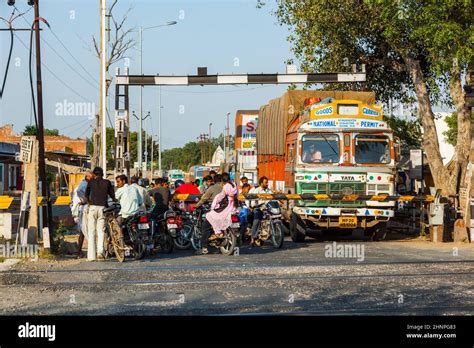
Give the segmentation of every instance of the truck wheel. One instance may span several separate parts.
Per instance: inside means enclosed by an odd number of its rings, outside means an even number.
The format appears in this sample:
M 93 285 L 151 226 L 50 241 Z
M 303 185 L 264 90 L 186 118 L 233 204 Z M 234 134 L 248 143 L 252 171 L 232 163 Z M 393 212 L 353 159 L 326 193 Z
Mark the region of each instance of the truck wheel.
M 381 241 L 386 239 L 387 231 L 387 227 L 386 223 L 378 223 L 373 229 L 372 241 Z
M 290 235 L 294 243 L 295 242 L 304 242 L 305 238 L 305 231 L 306 229 L 305 224 L 303 221 L 296 213 L 292 212 L 290 220 Z

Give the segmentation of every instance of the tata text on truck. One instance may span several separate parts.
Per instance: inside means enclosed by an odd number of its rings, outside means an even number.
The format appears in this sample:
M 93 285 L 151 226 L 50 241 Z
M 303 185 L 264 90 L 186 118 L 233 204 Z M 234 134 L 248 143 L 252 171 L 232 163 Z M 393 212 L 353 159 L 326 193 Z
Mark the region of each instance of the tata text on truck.
M 315 91 L 316 96 L 306 98 L 303 111 L 295 114 L 293 118 L 288 121 L 284 138 L 284 162 L 282 170 L 285 174 L 282 182 L 274 175 L 270 175 L 274 189 L 284 187 L 284 191 L 300 194 L 307 193 L 318 194 L 324 199 L 315 201 L 296 201 L 288 207 L 287 216 L 290 226 L 290 233 L 293 240 L 299 242 L 304 240 L 308 230 L 333 230 L 350 229 L 354 231 L 367 231 L 375 238 L 385 238 L 387 221 L 394 216 L 394 202 L 386 202 L 354 200 L 331 200 L 323 195 L 342 195 L 356 197 L 360 195 L 393 195 L 395 186 L 395 151 L 393 133 L 383 119 L 381 106 L 373 104 L 373 97 L 355 92 L 337 93 L 332 97 L 324 94 L 318 96 Z

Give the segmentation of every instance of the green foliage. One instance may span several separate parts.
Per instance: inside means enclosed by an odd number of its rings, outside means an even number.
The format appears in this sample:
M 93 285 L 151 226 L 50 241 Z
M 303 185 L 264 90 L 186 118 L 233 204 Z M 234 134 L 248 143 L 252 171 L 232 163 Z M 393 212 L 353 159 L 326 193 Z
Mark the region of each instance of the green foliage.
M 421 126 L 418 119 L 413 121 L 405 120 L 398 118 L 394 116 L 384 115 L 384 119 L 392 130 L 394 131 L 394 136 L 398 137 L 401 140 L 402 144 L 419 147 L 421 146 L 422 138 Z
M 472 45 L 474 30 L 472 23 L 472 1 L 460 0 L 434 1 L 400 0 L 382 1 L 368 0 L 355 2 L 347 0 L 287 0 L 279 2 L 275 13 L 280 24 L 290 27 L 289 41 L 296 58 L 301 62 L 301 70 L 311 72 L 348 71 L 352 63 L 367 64 L 367 83 L 351 84 L 349 88 L 357 90 L 373 90 L 380 101 L 387 102 L 391 98 L 405 102 L 412 101 L 414 93 L 411 78 L 406 68 L 407 58 L 419 60 L 433 102 L 440 101 L 450 102 L 450 96 L 444 92 L 452 66 L 456 62 L 463 72 L 469 62 L 474 60 L 474 51 Z M 330 85 L 330 89 L 347 89 L 348 85 Z
M 211 143 L 208 141 L 203 144 L 196 142 L 190 142 L 179 148 L 165 149 L 162 154 L 162 168 L 167 169 L 171 168 L 176 169 L 180 169 L 187 172 L 191 166 L 202 164 L 201 159 L 201 151 L 203 151 L 204 158 L 204 162 L 208 161 L 219 145 L 223 148 L 224 140 L 223 134 L 220 134 L 218 138 L 213 138 Z M 234 148 L 234 140 L 231 135 L 230 144 L 230 148 Z
M 27 125 L 24 130 L 23 133 L 24 136 L 35 136 L 37 135 L 37 131 L 36 126 L 31 125 Z M 60 135 L 58 129 L 49 129 L 45 128 L 44 131 L 44 135 L 47 136 L 58 136 Z
M 458 125 L 457 114 L 458 113 L 454 112 L 453 113 L 445 118 L 445 121 L 448 127 L 448 129 L 447 130 L 443 132 L 443 137 L 444 136 L 447 143 L 453 145 L 451 146 L 456 146 L 457 142 Z M 474 122 L 474 114 L 472 117 L 472 122 Z

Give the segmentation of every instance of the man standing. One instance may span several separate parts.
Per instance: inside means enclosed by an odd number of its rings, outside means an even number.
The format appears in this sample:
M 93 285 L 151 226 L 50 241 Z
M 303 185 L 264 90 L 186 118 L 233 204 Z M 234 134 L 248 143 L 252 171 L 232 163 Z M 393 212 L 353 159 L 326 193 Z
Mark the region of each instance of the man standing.
M 258 233 L 261 221 L 263 219 L 263 215 L 262 211 L 258 208 L 253 208 L 253 217 L 252 232 L 251 245 L 254 245 L 254 240 L 258 238 Z M 268 177 L 262 176 L 259 180 L 259 187 L 253 188 L 248 193 L 259 194 L 268 194 L 273 192 L 268 187 Z M 254 202 L 251 202 L 251 206 L 254 207 L 260 205 L 263 201 L 258 201 Z
M 104 260 L 104 249 L 105 227 L 105 222 L 103 213 L 103 209 L 108 206 L 108 197 L 115 201 L 115 194 L 111 182 L 103 178 L 103 168 L 97 167 L 93 169 L 93 178 L 88 183 L 85 196 L 89 205 L 88 219 L 87 221 L 88 243 L 88 261 Z
M 131 186 L 137 189 L 142 199 L 143 204 L 140 206 L 140 210 L 144 212 L 146 212 L 150 207 L 151 209 L 152 203 L 153 203 L 149 194 L 148 193 L 147 189 L 144 187 L 139 185 L 139 181 L 138 177 L 134 176 L 130 178 Z
M 83 256 L 82 250 L 84 238 L 88 239 L 87 234 L 87 217 L 88 209 L 87 200 L 85 196 L 88 183 L 91 179 L 93 175 L 91 171 L 87 171 L 85 174 L 85 178 L 81 181 L 76 189 L 72 192 L 71 209 L 72 215 L 77 225 L 77 228 L 79 232 L 78 243 L 78 258 L 82 258 Z

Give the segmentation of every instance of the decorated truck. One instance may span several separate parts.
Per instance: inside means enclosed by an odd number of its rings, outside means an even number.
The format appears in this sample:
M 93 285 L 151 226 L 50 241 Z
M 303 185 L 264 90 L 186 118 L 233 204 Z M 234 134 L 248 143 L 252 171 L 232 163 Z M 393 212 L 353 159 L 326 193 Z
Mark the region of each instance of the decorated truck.
M 385 195 L 393 195 L 395 188 L 395 149 L 393 133 L 383 119 L 381 106 L 375 104 L 374 93 L 364 92 L 292 91 L 288 91 L 280 98 L 274 100 L 260 109 L 257 134 L 258 170 L 259 176 L 267 176 L 274 191 L 301 194 L 313 194 L 318 199 L 293 201 L 286 206 L 286 216 L 293 241 L 302 242 L 310 230 L 350 230 L 355 234 L 368 233 L 375 239 L 385 238 L 387 222 L 394 216 L 395 202 L 381 202 L 376 198 Z M 357 197 L 375 197 L 364 200 Z

